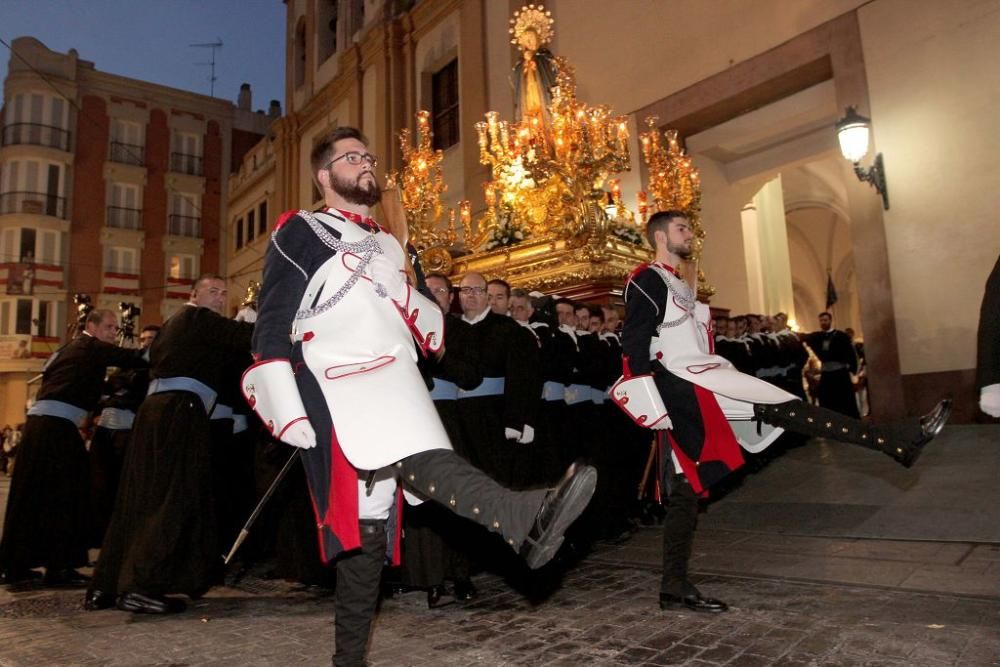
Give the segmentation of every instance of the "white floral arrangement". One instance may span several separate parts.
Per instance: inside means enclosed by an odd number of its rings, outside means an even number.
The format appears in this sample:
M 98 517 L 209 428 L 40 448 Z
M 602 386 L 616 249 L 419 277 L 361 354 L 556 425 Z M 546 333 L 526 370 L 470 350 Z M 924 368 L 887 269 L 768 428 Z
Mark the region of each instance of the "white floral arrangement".
M 643 236 L 639 229 L 634 225 L 623 223 L 617 223 L 612 226 L 610 231 L 614 236 L 623 241 L 637 246 L 641 246 L 645 243 Z
M 518 244 L 530 235 L 527 231 L 510 220 L 510 218 L 506 218 L 497 224 L 490 232 L 484 248 L 488 251 L 501 247 L 506 247 Z

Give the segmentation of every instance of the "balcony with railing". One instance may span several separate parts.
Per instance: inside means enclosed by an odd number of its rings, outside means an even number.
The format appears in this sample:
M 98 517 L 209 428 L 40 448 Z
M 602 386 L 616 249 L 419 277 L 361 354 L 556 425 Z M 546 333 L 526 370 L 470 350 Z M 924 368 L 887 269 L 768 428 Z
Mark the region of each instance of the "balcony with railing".
M 145 166 L 145 146 L 114 141 L 111 141 L 109 148 L 109 161 L 128 165 L 141 166 Z
M 196 176 L 203 176 L 203 171 L 202 156 L 190 154 L 172 152 L 170 155 L 171 160 L 170 165 L 171 171 Z
M 107 206 L 107 212 L 106 223 L 108 227 L 131 230 L 142 230 L 142 211 L 138 209 L 113 206 Z
M 21 191 L 0 193 L 0 215 L 21 213 L 39 215 L 46 215 L 62 219 L 66 219 L 66 198 L 39 192 Z
M 67 152 L 70 150 L 70 131 L 59 127 L 36 123 L 13 123 L 4 126 L 2 141 L 3 146 L 23 145 L 32 145 L 48 147 Z
M 192 237 L 197 238 L 201 236 L 200 219 L 201 218 L 176 214 L 171 214 L 168 218 L 168 234 L 177 236 Z

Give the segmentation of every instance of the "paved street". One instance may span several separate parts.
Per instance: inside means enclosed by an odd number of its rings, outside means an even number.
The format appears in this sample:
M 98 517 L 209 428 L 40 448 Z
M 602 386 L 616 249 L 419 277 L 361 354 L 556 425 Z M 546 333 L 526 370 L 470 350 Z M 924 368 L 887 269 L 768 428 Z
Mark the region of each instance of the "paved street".
M 912 471 L 901 470 L 865 452 L 815 443 L 789 451 L 710 507 L 703 517 L 693 561 L 702 591 L 730 602 L 731 611 L 717 616 L 660 611 L 656 605 L 660 535 L 656 527 L 643 528 L 624 545 L 602 545 L 551 585 L 553 594 L 531 599 L 494 575 L 478 575 L 479 598 L 472 603 L 429 611 L 420 592 L 384 601 L 369 656 L 373 665 L 832 665 L 1000 665 L 1000 547 L 993 532 L 1000 523 L 999 490 L 989 486 L 952 492 L 939 483 L 943 479 L 996 480 L 1000 471 L 999 427 L 951 427 Z M 332 600 L 328 595 L 250 576 L 236 586 L 216 589 L 181 616 L 144 618 L 116 611 L 86 613 L 79 607 L 83 593 L 44 590 L 0 591 L 0 665 L 328 665 L 333 636 Z M 909 516 L 892 540 L 869 536 L 870 526 Z M 924 511 L 924 504 L 933 500 L 937 511 Z M 751 515 L 758 518 L 748 526 L 739 525 Z M 924 526 L 911 515 L 924 513 Z M 937 525 L 945 513 L 950 526 Z

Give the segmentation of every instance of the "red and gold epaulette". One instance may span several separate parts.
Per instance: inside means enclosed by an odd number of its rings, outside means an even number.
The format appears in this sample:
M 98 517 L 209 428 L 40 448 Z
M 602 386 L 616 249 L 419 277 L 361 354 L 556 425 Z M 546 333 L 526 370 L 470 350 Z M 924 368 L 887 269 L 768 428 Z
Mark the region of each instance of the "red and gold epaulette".
M 274 232 L 278 231 L 294 216 L 299 212 L 296 210 L 290 210 L 281 214 L 277 219 L 274 228 Z
M 626 279 L 626 283 L 633 281 L 639 274 L 646 270 L 650 268 L 650 262 L 645 262 L 640 264 L 630 272 Z

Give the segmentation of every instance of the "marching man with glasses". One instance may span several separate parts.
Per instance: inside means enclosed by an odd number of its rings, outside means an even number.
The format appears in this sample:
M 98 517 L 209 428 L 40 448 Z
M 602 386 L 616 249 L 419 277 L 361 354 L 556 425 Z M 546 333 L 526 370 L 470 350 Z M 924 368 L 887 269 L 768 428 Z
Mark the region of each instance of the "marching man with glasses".
M 265 262 L 253 347 L 257 363 L 244 374 L 242 386 L 248 401 L 277 439 L 304 450 L 302 458 L 313 502 L 321 555 L 337 565 L 335 665 L 362 665 L 378 597 L 381 568 L 387 558 L 398 562 L 400 516 L 404 490 L 410 503 L 430 499 L 498 534 L 535 569 L 553 557 L 569 524 L 582 512 L 593 493 L 597 472 L 587 466 L 574 466 L 554 490 L 513 492 L 501 486 L 454 453 L 417 366 L 418 354 L 444 356 L 443 316 L 437 305 L 408 284 L 404 270 L 404 251 L 396 239 L 368 216 L 381 194 L 374 175 L 375 161 L 358 129 L 343 127 L 334 129 L 311 153 L 312 173 L 327 205 L 317 211 L 287 212 L 277 221 Z

